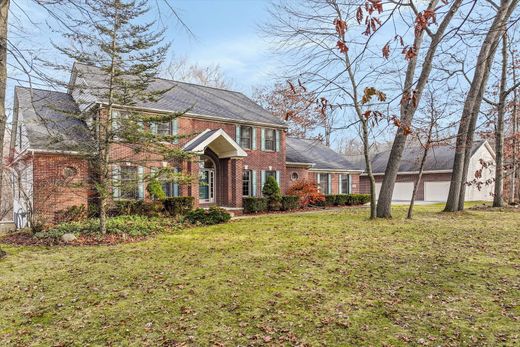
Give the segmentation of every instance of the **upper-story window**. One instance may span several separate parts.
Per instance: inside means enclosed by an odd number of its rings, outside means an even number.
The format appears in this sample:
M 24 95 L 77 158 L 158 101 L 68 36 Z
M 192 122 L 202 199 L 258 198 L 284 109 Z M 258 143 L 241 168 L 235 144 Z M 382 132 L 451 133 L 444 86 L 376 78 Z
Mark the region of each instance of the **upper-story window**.
M 242 126 L 240 128 L 240 146 L 245 149 L 252 149 L 252 136 L 253 130 L 252 132 L 252 127 Z
M 265 150 L 274 151 L 276 151 L 276 130 L 274 129 L 265 129 L 265 137 L 264 142 L 265 140 L 264 146 Z
M 153 122 L 150 124 L 150 128 L 152 133 L 158 136 L 173 136 L 177 135 L 178 129 L 178 121 L 177 119 L 173 119 L 169 121 L 157 122 Z M 176 138 L 173 142 L 173 143 L 177 143 L 177 139 Z
M 172 133 L 171 122 L 159 122 L 157 123 L 156 124 L 156 134 L 162 136 L 170 136 Z

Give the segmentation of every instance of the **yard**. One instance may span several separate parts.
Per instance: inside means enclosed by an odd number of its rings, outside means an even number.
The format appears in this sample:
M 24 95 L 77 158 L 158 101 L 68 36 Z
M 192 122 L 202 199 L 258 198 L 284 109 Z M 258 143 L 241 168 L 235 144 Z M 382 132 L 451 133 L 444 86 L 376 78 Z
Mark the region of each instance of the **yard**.
M 0 262 L 0 345 L 166 345 L 408 345 L 520 345 L 520 214 L 516 212 L 467 211 L 461 214 L 438 214 L 441 206 L 417 206 L 415 221 L 404 221 L 405 207 L 397 207 L 395 220 L 371 222 L 366 219 L 366 209 L 358 208 L 297 214 L 273 215 L 239 220 L 223 225 L 183 230 L 155 237 L 143 242 L 114 246 L 57 247 L 52 248 L 1 246 L 10 254 Z

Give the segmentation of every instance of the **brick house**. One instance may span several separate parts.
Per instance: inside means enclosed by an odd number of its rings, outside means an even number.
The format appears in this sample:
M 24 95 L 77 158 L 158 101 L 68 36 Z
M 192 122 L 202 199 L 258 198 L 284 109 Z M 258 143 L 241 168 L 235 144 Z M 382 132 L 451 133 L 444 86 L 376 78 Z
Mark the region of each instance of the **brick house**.
M 446 144 L 431 148 L 427 156 L 422 177 L 418 187 L 416 201 L 446 202 L 448 197 L 455 151 L 454 145 Z M 470 184 L 466 185 L 465 201 L 491 201 L 493 197 L 494 185 L 494 166 L 495 154 L 488 141 L 475 141 L 472 148 L 469 168 L 465 182 L 471 182 L 475 180 L 475 171 L 481 171 L 480 182 L 488 181 L 489 184 Z M 393 192 L 392 201 L 410 201 L 413 191 L 414 183 L 417 178 L 423 151 L 420 146 L 412 145 L 407 145 L 403 154 Z M 372 168 L 376 182 L 376 193 L 380 190 L 389 156 L 389 150 L 374 154 L 372 161 Z M 362 174 L 360 178 L 360 192 L 369 193 L 370 189 L 368 175 Z M 483 168 L 481 162 L 492 163 L 488 168 Z
M 168 196 L 194 196 L 196 206 L 218 205 L 231 209 L 241 210 L 243 196 L 260 196 L 263 183 L 269 175 L 275 177 L 284 193 L 295 180 L 306 178 L 315 181 L 325 193 L 357 192 L 359 188 L 359 175 L 361 171 L 339 154 L 316 142 L 288 137 L 286 123 L 265 110 L 241 93 L 158 78 L 149 86 L 158 90 L 169 89 L 160 100 L 152 102 L 138 102 L 130 108 L 120 107 L 114 111 L 114 119 L 129 109 L 141 113 L 157 115 L 189 110 L 171 122 L 145 125 L 153 132 L 170 135 L 187 135 L 171 144 L 193 154 L 195 159 L 177 162 L 147 157 L 147 153 L 136 154 L 126 145 L 117 143 L 112 146 L 110 156 L 120 164 L 112 166 L 112 179 L 118 183 L 130 177 L 143 177 L 161 167 L 172 167 L 177 171 L 197 178 L 188 183 L 162 182 L 164 190 Z M 90 141 L 85 123 L 69 114 L 101 114 L 106 108 L 104 101 L 96 97 L 95 88 L 103 88 L 106 76 L 96 67 L 74 64 L 67 92 L 63 92 L 17 87 L 14 94 L 14 109 L 10 157 L 10 167 L 18 173 L 18 181 L 13 187 L 13 207 L 14 219 L 18 227 L 25 226 L 29 212 L 51 222 L 58 212 L 71 206 L 88 205 L 95 193 L 90 181 L 91 171 L 84 152 L 84 144 Z M 138 180 L 131 187 L 119 188 L 114 183 L 112 191 L 113 199 L 150 199 L 143 180 Z M 148 160 L 145 166 L 133 165 L 137 155 Z

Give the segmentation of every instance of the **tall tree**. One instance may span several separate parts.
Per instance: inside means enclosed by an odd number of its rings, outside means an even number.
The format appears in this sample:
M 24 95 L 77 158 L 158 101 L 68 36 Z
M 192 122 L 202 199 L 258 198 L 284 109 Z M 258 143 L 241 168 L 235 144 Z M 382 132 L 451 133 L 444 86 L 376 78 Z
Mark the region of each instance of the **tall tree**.
M 501 0 L 500 5 L 496 5 L 497 9 L 492 22 L 481 45 L 475 66 L 475 71 L 464 104 L 459 124 L 450 188 L 446 205 L 444 211 L 449 212 L 460 211 L 464 209 L 465 191 L 465 181 L 467 176 L 473 143 L 474 134 L 484 94 L 495 54 L 497 48 L 502 34 L 506 28 L 507 22 L 518 4 L 519 0 Z
M 409 60 L 407 66 L 402 92 L 402 98 L 400 108 L 400 115 L 399 122 L 402 126 L 398 127 L 390 154 L 379 194 L 377 209 L 377 216 L 381 218 L 391 218 L 391 206 L 393 191 L 401 159 L 409 132 L 408 130 L 411 125 L 426 85 L 433 67 L 433 63 L 437 49 L 444 38 L 450 23 L 462 4 L 462 0 L 455 0 L 443 18 L 436 32 L 432 34 L 427 27 L 436 20 L 436 16 L 439 11 L 438 4 L 439 0 L 431 0 L 425 10 L 420 12 L 416 9 L 413 0 L 408 3 L 416 14 L 415 35 L 411 53 L 407 56 Z M 416 78 L 418 68 L 418 60 L 424 44 L 424 37 L 426 34 L 430 35 L 431 39 L 423 61 L 420 67 L 419 75 L 417 79 Z
M 6 95 L 7 73 L 7 41 L 8 21 L 8 17 L 10 1 L 8 0 L 0 0 L 0 205 L 3 200 L 2 192 L 3 194 L 4 166 L 4 139 L 7 121 L 7 115 L 5 107 Z M 0 248 L 0 258 L 5 257 L 5 252 Z
M 4 143 L 4 138 L 6 130 L 7 116 L 5 105 L 6 101 L 7 69 L 7 51 L 8 19 L 10 0 L 0 0 L 0 201 L 3 201 L 2 196 L 3 189 Z
M 154 23 L 146 23 L 147 2 L 143 0 L 126 1 L 122 0 L 90 0 L 82 2 L 81 13 L 73 12 L 66 14 L 67 28 L 75 28 L 63 34 L 73 43 L 66 46 L 54 45 L 60 52 L 77 63 L 85 64 L 87 68 L 79 71 L 80 77 L 101 79 L 100 84 L 84 86 L 87 92 L 93 94 L 97 100 L 102 100 L 104 106 L 91 113 L 72 115 L 86 121 L 92 143 L 84 143 L 83 152 L 88 154 L 94 171 L 93 180 L 98 198 L 100 215 L 100 232 L 106 233 L 107 207 L 114 189 L 121 190 L 121 180 L 115 180 L 114 165 L 124 162 L 131 162 L 144 166 L 150 161 L 181 159 L 188 156 L 171 144 L 179 137 L 156 130 L 162 123 L 167 125 L 184 112 L 154 115 L 139 112 L 134 106 L 139 102 L 156 101 L 171 89 L 158 89 L 151 87 L 165 59 L 169 46 L 162 43 L 164 33 L 150 31 Z M 115 146 L 125 146 L 132 155 L 124 157 L 116 157 L 112 151 Z M 142 174 L 137 172 L 127 178 L 130 182 L 143 179 Z M 170 176 L 176 175 L 172 170 L 163 174 Z M 92 74 L 84 77 L 80 74 Z

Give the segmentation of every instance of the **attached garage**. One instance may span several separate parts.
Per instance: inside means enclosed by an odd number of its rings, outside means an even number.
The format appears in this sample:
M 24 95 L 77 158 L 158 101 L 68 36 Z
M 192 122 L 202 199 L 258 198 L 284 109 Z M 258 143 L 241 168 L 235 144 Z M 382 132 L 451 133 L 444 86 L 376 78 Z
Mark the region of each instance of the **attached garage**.
M 416 201 L 441 202 L 446 202 L 449 192 L 455 150 L 453 144 L 446 144 L 433 147 L 428 153 L 423 170 L 423 175 L 418 187 Z M 494 182 L 494 165 L 489 165 L 484 170 L 481 162 L 494 163 L 495 157 L 493 150 L 487 141 L 476 141 L 473 145 L 468 173 L 464 183 L 471 183 L 466 185 L 465 201 L 474 201 L 492 200 L 494 185 L 485 182 Z M 393 192 L 392 201 L 411 201 L 414 183 L 418 176 L 423 150 L 420 146 L 408 145 L 405 149 L 400 164 Z M 376 184 L 377 198 L 381 187 L 389 157 L 389 150 L 375 154 L 372 160 L 372 168 Z M 363 174 L 360 179 L 360 192 L 365 193 L 370 193 L 370 183 L 367 175 Z M 476 179 L 475 172 L 481 173 L 479 179 L 480 185 L 475 183 Z
M 448 195 L 450 187 L 450 181 L 439 181 L 429 182 L 427 180 L 424 184 L 424 201 L 431 201 L 446 202 Z
M 392 196 L 392 200 L 397 201 L 410 201 L 413 193 L 414 182 L 397 182 L 394 187 L 393 195 Z M 381 184 L 383 183 L 377 182 L 376 185 L 377 196 L 379 196 L 380 188 L 381 190 Z

